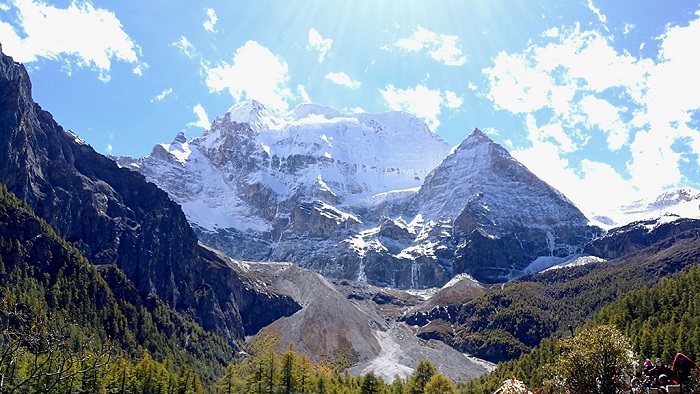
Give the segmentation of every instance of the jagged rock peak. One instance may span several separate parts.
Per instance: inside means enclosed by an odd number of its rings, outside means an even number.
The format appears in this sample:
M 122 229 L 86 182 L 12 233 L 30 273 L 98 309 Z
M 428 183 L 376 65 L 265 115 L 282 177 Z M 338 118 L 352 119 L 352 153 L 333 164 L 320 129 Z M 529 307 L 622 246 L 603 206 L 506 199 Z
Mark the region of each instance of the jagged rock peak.
M 182 131 L 181 130 L 173 140 L 171 144 L 171 145 L 180 144 L 180 145 L 188 141 L 187 140 L 187 139 L 184 132 Z
M 474 141 L 474 140 L 482 142 L 493 142 L 485 133 L 478 128 L 475 128 L 465 140 L 469 140 Z

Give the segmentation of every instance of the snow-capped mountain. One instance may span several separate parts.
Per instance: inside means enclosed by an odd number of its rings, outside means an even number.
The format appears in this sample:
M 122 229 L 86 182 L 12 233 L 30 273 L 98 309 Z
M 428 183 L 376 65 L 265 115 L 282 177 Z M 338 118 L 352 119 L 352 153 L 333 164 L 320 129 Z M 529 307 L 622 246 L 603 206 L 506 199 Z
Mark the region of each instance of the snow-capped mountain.
M 666 222 L 673 221 L 680 218 L 693 219 L 700 219 L 700 190 L 688 187 L 665 190 L 659 194 L 646 197 L 622 206 L 606 215 L 597 216 L 592 218 L 600 223 L 602 227 L 620 227 L 635 222 L 654 220 L 661 223 Z
M 283 114 L 254 101 L 244 101 L 232 107 L 223 117 L 217 118 L 202 136 L 188 141 L 181 133 L 169 144 L 157 145 L 149 156 L 141 159 L 119 158 L 119 163 L 140 172 L 167 192 L 179 203 L 204 242 L 236 258 L 261 261 L 290 261 L 332 277 L 355 279 L 376 284 L 412 288 L 441 285 L 460 272 L 485 281 L 503 280 L 515 275 L 540 256 L 565 256 L 572 254 L 599 232 L 565 197 L 532 174 L 502 148 L 477 129 L 455 149 L 431 132 L 423 121 L 407 113 L 351 114 L 314 104 L 305 104 Z

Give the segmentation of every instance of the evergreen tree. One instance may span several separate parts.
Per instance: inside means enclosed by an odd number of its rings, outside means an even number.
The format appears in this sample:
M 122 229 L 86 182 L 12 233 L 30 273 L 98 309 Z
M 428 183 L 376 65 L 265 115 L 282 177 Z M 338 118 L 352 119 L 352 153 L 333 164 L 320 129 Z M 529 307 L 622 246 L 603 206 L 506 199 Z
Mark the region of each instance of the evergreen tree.
M 375 375 L 374 372 L 369 372 L 363 378 L 360 390 L 360 394 L 376 394 L 380 393 L 383 383 L 380 378 Z
M 424 359 L 419 361 L 414 370 L 408 381 L 408 394 L 424 394 L 426 385 L 432 377 L 436 372 L 434 365 L 427 360 Z
M 282 379 L 282 383 L 285 394 L 291 394 L 295 390 L 296 386 L 296 378 L 294 369 L 296 356 L 294 352 L 294 345 L 290 343 L 288 350 L 283 354 L 282 359 L 282 365 L 281 369 Z
M 425 387 L 425 394 L 455 394 L 456 390 L 453 383 L 444 375 L 441 373 L 436 373 L 431 377 L 429 381 Z
M 392 394 L 404 394 L 405 390 L 405 385 L 403 380 L 400 376 L 396 375 L 395 375 L 392 383 L 389 387 L 389 392 Z

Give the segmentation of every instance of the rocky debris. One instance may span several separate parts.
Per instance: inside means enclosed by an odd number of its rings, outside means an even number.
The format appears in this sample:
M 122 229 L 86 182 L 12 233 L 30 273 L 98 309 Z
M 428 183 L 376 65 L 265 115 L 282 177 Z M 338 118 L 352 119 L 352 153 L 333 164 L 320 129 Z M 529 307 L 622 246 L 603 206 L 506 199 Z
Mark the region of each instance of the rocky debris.
M 293 298 L 303 308 L 292 316 L 280 319 L 262 330 L 252 341 L 259 338 L 277 343 L 277 349 L 285 350 L 290 343 L 294 343 L 296 350 L 305 353 L 315 360 L 352 365 L 349 371 L 353 374 L 363 374 L 371 370 L 387 381 L 392 381 L 397 374 L 402 377 L 410 375 L 414 366 L 422 359 L 428 359 L 454 380 L 463 381 L 479 376 L 494 367 L 485 361 L 467 357 L 444 343 L 417 337 L 410 326 L 398 320 L 406 311 L 425 300 L 419 297 L 398 289 L 380 288 L 363 283 L 348 280 L 330 281 L 313 272 L 286 263 L 250 263 L 250 268 L 269 288 Z

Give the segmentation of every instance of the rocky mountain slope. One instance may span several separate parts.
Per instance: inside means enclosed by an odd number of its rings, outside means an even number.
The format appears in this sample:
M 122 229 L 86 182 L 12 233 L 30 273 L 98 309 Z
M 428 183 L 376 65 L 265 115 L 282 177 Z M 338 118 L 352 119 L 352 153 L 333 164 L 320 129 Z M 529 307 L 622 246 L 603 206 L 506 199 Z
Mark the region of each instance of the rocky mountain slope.
M 291 298 L 264 289 L 238 267 L 235 262 L 201 245 L 180 208 L 168 195 L 139 174 L 119 167 L 111 160 L 97 153 L 71 132 L 63 130 L 50 115 L 32 100 L 30 80 L 24 67 L 0 52 L 0 182 L 6 185 L 8 190 L 23 200 L 61 236 L 75 245 L 94 265 L 116 264 L 133 283 L 144 298 L 153 293 L 177 310 L 190 312 L 205 329 L 217 331 L 233 342 L 282 316 L 295 312 L 299 307 Z
M 276 112 L 255 101 L 243 101 L 216 120 L 202 136 L 188 141 L 181 133 L 169 144 L 157 145 L 149 156 L 141 159 L 118 158 L 120 165 L 139 171 L 169 193 L 179 203 L 204 242 L 236 258 L 260 261 L 290 261 L 328 276 L 400 288 L 440 287 L 456 274 L 466 273 L 486 282 L 506 280 L 524 272 L 533 261 L 574 254 L 601 231 L 589 225 L 583 214 L 561 194 L 536 177 L 478 129 L 453 150 L 418 119 L 405 113 L 350 114 L 313 104 L 302 105 L 287 113 Z
M 396 375 L 406 379 L 420 359 L 428 359 L 443 373 L 456 381 L 466 381 L 491 370 L 494 366 L 486 361 L 464 355 L 441 341 L 422 339 L 416 336 L 413 328 L 399 319 L 404 314 L 427 302 L 423 296 L 396 289 L 380 288 L 362 283 L 343 280 L 329 280 L 313 272 L 288 263 L 249 263 L 247 267 L 270 288 L 282 294 L 289 295 L 302 306 L 302 310 L 291 316 L 279 319 L 262 330 L 253 341 L 260 340 L 275 344 L 278 350 L 283 351 L 293 342 L 297 351 L 310 355 L 317 362 L 326 361 L 336 365 L 352 366 L 349 370 L 353 375 L 372 371 L 386 381 L 392 381 Z

